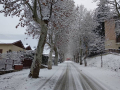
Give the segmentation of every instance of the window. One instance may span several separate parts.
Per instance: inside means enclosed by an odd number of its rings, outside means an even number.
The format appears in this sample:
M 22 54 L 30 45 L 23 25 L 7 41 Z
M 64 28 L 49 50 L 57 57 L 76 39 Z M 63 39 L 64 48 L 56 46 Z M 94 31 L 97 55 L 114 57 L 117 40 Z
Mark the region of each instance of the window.
M 120 42 L 120 33 L 116 38 L 116 42 Z
M 0 53 L 2 53 L 2 51 L 4 50 L 0 49 Z
M 10 52 L 12 52 L 12 50 L 7 51 Z
M 115 24 L 115 29 L 120 29 L 120 22 L 117 21 Z
M 117 48 L 120 50 L 120 47 Z

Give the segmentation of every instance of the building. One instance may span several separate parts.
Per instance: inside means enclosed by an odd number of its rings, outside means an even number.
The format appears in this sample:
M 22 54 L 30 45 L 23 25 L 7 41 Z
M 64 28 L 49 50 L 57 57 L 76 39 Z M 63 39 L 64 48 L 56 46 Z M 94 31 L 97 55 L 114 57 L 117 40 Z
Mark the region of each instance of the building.
M 4 53 L 14 51 L 24 51 L 25 49 L 25 48 L 22 42 L 20 41 L 22 40 L 0 40 L 0 53 Z
M 33 49 L 29 46 L 31 45 L 24 45 L 26 51 L 27 50 L 31 50 Z
M 117 36 L 116 33 L 117 35 L 116 30 L 117 28 L 118 30 L 118 25 L 120 25 L 117 21 L 116 23 L 116 19 L 112 19 L 105 21 L 105 48 L 106 50 L 115 49 L 113 50 L 118 49 L 120 49 L 120 35 Z

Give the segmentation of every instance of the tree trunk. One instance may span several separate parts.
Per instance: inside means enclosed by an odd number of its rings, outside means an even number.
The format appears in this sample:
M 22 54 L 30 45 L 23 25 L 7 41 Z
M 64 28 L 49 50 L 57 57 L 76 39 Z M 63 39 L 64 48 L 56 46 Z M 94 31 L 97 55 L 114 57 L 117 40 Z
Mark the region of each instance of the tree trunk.
M 86 55 L 84 59 L 84 63 L 86 67 L 87 66 L 87 62 L 86 59 L 88 55 L 88 50 L 86 50 Z
M 76 60 L 75 58 L 77 64 L 77 55 L 75 56 Z
M 51 30 L 51 35 L 49 35 L 49 39 L 51 44 L 51 47 L 49 55 L 48 65 L 48 69 L 52 69 L 52 65 L 53 61 L 52 58 L 53 60 L 52 55 L 54 46 L 53 39 L 53 32 Z
M 77 56 L 75 54 L 75 61 L 77 64 Z
M 102 56 L 102 51 L 101 53 L 101 67 L 103 67 L 103 63 Z
M 42 62 L 42 55 L 44 46 L 46 41 L 47 32 L 48 28 L 47 30 L 47 25 L 43 22 L 41 26 L 41 31 L 39 41 L 37 47 L 36 53 L 34 57 L 34 59 L 31 66 L 29 77 L 36 78 L 40 77 L 39 76 L 40 67 Z
M 76 56 L 74 54 L 74 62 L 76 62 Z
M 51 46 L 51 49 L 49 55 L 48 65 L 48 69 L 52 69 L 52 56 L 53 50 L 53 46 Z
M 75 61 L 75 54 L 74 56 L 74 63 Z
M 86 67 L 87 66 L 87 62 L 85 57 L 84 62 Z
M 84 64 L 82 62 L 82 49 L 80 49 L 80 65 Z
M 55 56 L 54 65 L 57 66 L 58 66 L 58 52 L 56 46 L 54 46 Z
M 61 53 L 59 53 L 60 59 L 60 63 L 64 62 L 63 61 L 63 54 Z
M 77 52 L 76 56 L 77 62 L 75 63 L 79 63 L 79 54 Z
M 62 62 L 66 61 L 65 60 L 65 55 L 63 53 L 63 58 Z
M 78 55 L 78 64 L 79 62 L 79 53 Z
M 79 57 L 80 61 L 80 65 L 84 64 L 82 62 L 82 41 L 80 36 L 80 59 Z

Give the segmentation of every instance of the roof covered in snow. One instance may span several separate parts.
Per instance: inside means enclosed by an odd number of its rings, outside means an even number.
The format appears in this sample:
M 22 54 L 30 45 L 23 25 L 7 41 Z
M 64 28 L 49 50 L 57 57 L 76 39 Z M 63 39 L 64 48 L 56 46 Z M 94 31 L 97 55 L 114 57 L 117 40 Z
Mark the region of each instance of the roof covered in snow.
M 24 45 L 25 49 L 26 48 L 30 45 Z
M 0 40 L 0 44 L 12 44 L 20 40 Z
M 31 45 L 24 45 L 25 49 L 27 50 L 31 50 L 33 49 L 29 46 Z
M 25 48 L 21 40 L 0 40 L 0 44 L 12 44 L 21 48 L 25 49 Z

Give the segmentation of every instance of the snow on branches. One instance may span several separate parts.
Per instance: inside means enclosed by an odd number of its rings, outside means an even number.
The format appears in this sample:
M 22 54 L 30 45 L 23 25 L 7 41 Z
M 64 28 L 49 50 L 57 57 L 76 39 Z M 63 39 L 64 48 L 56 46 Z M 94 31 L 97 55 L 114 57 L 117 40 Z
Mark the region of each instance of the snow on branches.
M 2 70 L 6 69 L 4 70 L 12 69 L 15 64 L 22 64 L 22 60 L 23 62 L 25 58 L 26 59 L 33 60 L 35 52 L 36 51 L 30 50 L 32 51 L 27 50 L 29 51 L 17 51 L 19 52 L 16 51 L 4 53 L 0 54 L 0 69 L 4 69 Z M 6 68 L 5 66 L 6 64 Z

